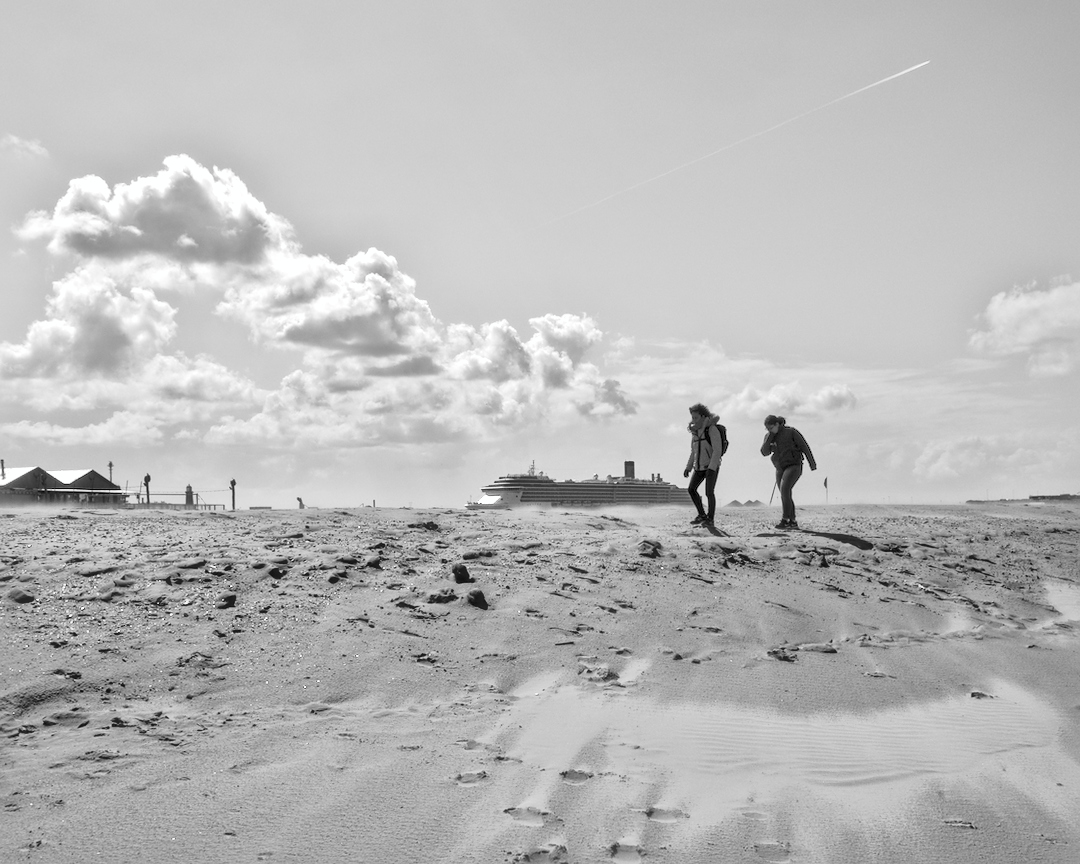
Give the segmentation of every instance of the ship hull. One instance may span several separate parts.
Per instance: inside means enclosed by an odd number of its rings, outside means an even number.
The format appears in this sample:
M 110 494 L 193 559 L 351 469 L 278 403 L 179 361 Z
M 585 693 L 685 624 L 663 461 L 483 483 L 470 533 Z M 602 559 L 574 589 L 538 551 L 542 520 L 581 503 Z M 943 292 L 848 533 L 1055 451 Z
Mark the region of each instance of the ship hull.
M 519 506 L 584 507 L 687 505 L 693 504 L 686 490 L 664 481 L 621 479 L 606 481 L 557 481 L 534 475 L 509 475 L 481 488 L 484 495 L 477 501 L 468 503 L 466 507 L 471 510 L 485 510 L 506 509 Z

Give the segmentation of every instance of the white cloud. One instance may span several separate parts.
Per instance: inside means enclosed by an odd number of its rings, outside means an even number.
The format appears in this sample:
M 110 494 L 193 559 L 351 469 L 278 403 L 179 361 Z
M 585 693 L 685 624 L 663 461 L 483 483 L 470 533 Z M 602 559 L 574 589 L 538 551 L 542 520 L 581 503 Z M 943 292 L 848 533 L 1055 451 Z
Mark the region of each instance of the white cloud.
M 927 444 L 915 459 L 913 471 L 916 476 L 931 481 L 952 479 L 961 477 L 977 480 L 992 476 L 992 472 L 1006 467 L 1011 473 L 1027 467 L 1043 465 L 1049 460 L 1048 454 L 1022 445 L 1011 436 L 990 436 L 971 435 L 936 440 Z
M 21 159 L 45 159 L 49 158 L 48 150 L 37 139 L 24 139 L 9 133 L 0 138 L 0 154 L 8 154 Z
M 553 352 L 567 356 L 574 365 L 580 363 L 587 351 L 601 340 L 602 334 L 591 319 L 586 316 L 548 314 L 542 317 L 530 319 L 530 323 L 538 333 L 529 341 L 536 345 L 548 348 Z
M 807 394 L 798 382 L 787 384 L 776 384 L 765 392 L 748 383 L 740 392 L 725 399 L 719 409 L 726 412 L 739 414 L 751 418 L 763 418 L 769 414 L 815 416 L 855 407 L 857 403 L 856 396 L 847 385 L 833 384 L 827 385 Z
M 272 345 L 310 349 L 342 356 L 362 356 L 388 364 L 400 363 L 405 356 L 437 354 L 443 340 L 440 323 L 433 316 L 427 303 L 415 294 L 415 282 L 398 268 L 396 259 L 373 248 L 339 265 L 322 256 L 307 256 L 292 248 L 275 251 L 259 266 L 220 275 L 218 282 L 226 287 L 219 311 L 247 324 L 255 337 Z
M 629 415 L 637 413 L 637 403 L 630 399 L 622 389 L 619 381 L 612 379 L 605 379 L 593 387 L 592 398 L 579 400 L 575 403 L 578 410 L 581 414 L 591 417 L 603 417 L 617 415 Z
M 484 379 L 499 382 L 522 378 L 531 374 L 533 361 L 527 348 L 509 322 L 504 320 L 482 325 L 478 330 L 467 324 L 457 324 L 449 326 L 446 346 L 448 369 L 455 377 L 467 380 Z
M 107 269 L 90 264 L 77 270 L 55 283 L 46 310 L 48 318 L 32 323 L 22 344 L 0 343 L 0 379 L 27 378 L 71 378 L 118 375 L 146 362 L 158 353 L 176 332 L 173 307 L 157 299 L 151 291 L 137 284 L 123 284 Z
M 1080 282 L 1040 289 L 1033 285 L 1018 287 L 994 295 L 981 316 L 986 328 L 972 333 L 969 344 L 975 349 L 993 355 L 1027 354 L 1029 371 L 1036 376 L 1059 376 L 1069 373 L 1074 365 L 1074 347 L 1080 332 Z
M 54 253 L 74 256 L 74 270 L 56 282 L 43 320 L 33 323 L 23 344 L 0 344 L 0 378 L 50 395 L 34 397 L 37 409 L 115 407 L 118 397 L 152 429 L 176 429 L 176 417 L 205 422 L 207 439 L 219 443 L 257 441 L 265 445 L 354 447 L 380 443 L 485 438 L 510 422 L 540 423 L 549 416 L 604 418 L 633 413 L 637 406 L 616 381 L 584 359 L 604 336 L 589 316 L 548 314 L 529 320 L 534 334 L 524 340 L 506 320 L 474 326 L 440 322 L 393 257 L 373 248 L 340 263 L 302 251 L 287 220 L 268 211 L 231 171 L 205 168 L 186 156 L 173 156 L 156 175 L 112 187 L 94 175 L 73 180 L 52 212 L 32 212 L 16 231 L 24 241 L 43 240 Z M 207 292 L 220 298 L 215 313 L 246 324 L 256 348 L 298 349 L 302 364 L 272 392 L 264 392 L 209 358 L 190 359 L 167 351 L 178 327 L 176 309 L 162 298 L 177 290 Z M 190 438 L 200 434 L 188 425 L 182 434 Z
M 207 410 L 199 406 L 213 406 L 217 411 L 250 409 L 261 402 L 265 395 L 247 379 L 206 357 L 189 358 L 180 354 L 156 356 L 141 373 L 142 389 L 146 395 L 146 402 L 159 406 L 161 411 L 173 416 L 185 405 L 191 418 Z
M 24 439 L 40 445 L 67 446 L 78 444 L 101 444 L 123 446 L 146 446 L 161 443 L 163 436 L 159 428 L 147 425 L 142 417 L 132 412 L 122 411 L 115 413 L 103 422 L 71 427 L 43 421 L 22 421 L 0 425 L 0 432 L 13 439 Z
M 86 257 L 121 259 L 147 253 L 183 262 L 256 263 L 272 248 L 284 248 L 292 245 L 290 225 L 267 211 L 264 205 L 253 197 L 237 176 L 226 169 L 208 169 L 183 154 L 164 159 L 165 168 L 156 174 L 110 188 L 102 178 L 91 175 L 70 181 L 67 193 L 59 200 L 51 214 L 44 211 L 31 212 L 17 232 L 23 240 L 45 239 L 53 252 L 68 251 Z

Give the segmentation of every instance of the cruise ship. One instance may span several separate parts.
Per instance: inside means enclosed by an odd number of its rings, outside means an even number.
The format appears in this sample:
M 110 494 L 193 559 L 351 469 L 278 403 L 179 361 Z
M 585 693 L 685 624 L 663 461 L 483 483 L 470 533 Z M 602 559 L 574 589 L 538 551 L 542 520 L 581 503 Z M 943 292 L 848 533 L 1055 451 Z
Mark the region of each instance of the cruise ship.
M 580 481 L 556 481 L 541 472 L 537 473 L 533 462 L 527 473 L 505 475 L 483 487 L 481 499 L 466 504 L 469 510 L 505 509 L 517 506 L 587 506 L 691 504 L 687 490 L 665 481 L 657 474 L 648 480 L 636 479 L 634 462 L 628 460 L 624 465 L 624 476 Z

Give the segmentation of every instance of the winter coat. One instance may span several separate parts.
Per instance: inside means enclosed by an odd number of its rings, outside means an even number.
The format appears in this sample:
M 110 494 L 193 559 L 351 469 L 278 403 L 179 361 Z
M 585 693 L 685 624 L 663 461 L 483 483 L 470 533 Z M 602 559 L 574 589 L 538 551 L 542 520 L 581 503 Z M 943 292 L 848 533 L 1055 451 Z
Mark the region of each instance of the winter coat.
M 801 465 L 804 454 L 812 470 L 816 470 L 816 461 L 807 443 L 799 431 L 794 428 L 782 424 L 775 435 L 767 434 L 761 448 L 762 455 L 770 456 L 775 467 L 780 471 L 795 465 Z
M 719 424 L 717 415 L 711 415 L 701 424 L 690 424 L 690 431 L 692 436 L 690 456 L 686 465 L 686 470 L 718 470 L 726 445 L 726 437 Z

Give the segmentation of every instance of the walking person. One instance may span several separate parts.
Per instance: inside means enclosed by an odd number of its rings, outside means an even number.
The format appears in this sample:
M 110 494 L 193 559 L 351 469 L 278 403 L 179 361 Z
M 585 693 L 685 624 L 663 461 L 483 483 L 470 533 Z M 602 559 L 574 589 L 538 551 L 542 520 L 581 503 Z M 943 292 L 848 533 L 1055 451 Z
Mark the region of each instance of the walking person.
M 710 412 L 704 404 L 698 403 L 690 407 L 690 422 L 687 427 L 691 435 L 691 449 L 683 477 L 692 477 L 689 486 L 689 494 L 699 514 L 691 523 L 709 527 L 713 525 L 716 508 L 715 488 L 720 465 L 728 444 L 725 427 L 719 423 L 719 418 Z M 708 507 L 707 513 L 697 489 L 704 480 Z
M 767 431 L 761 450 L 762 456 L 770 456 L 776 471 L 776 484 L 781 494 L 782 510 L 782 519 L 775 527 L 782 530 L 798 529 L 792 491 L 795 484 L 802 475 L 804 455 L 813 472 L 817 468 L 815 459 L 805 439 L 797 429 L 786 426 L 786 418 L 770 415 L 763 421 Z

